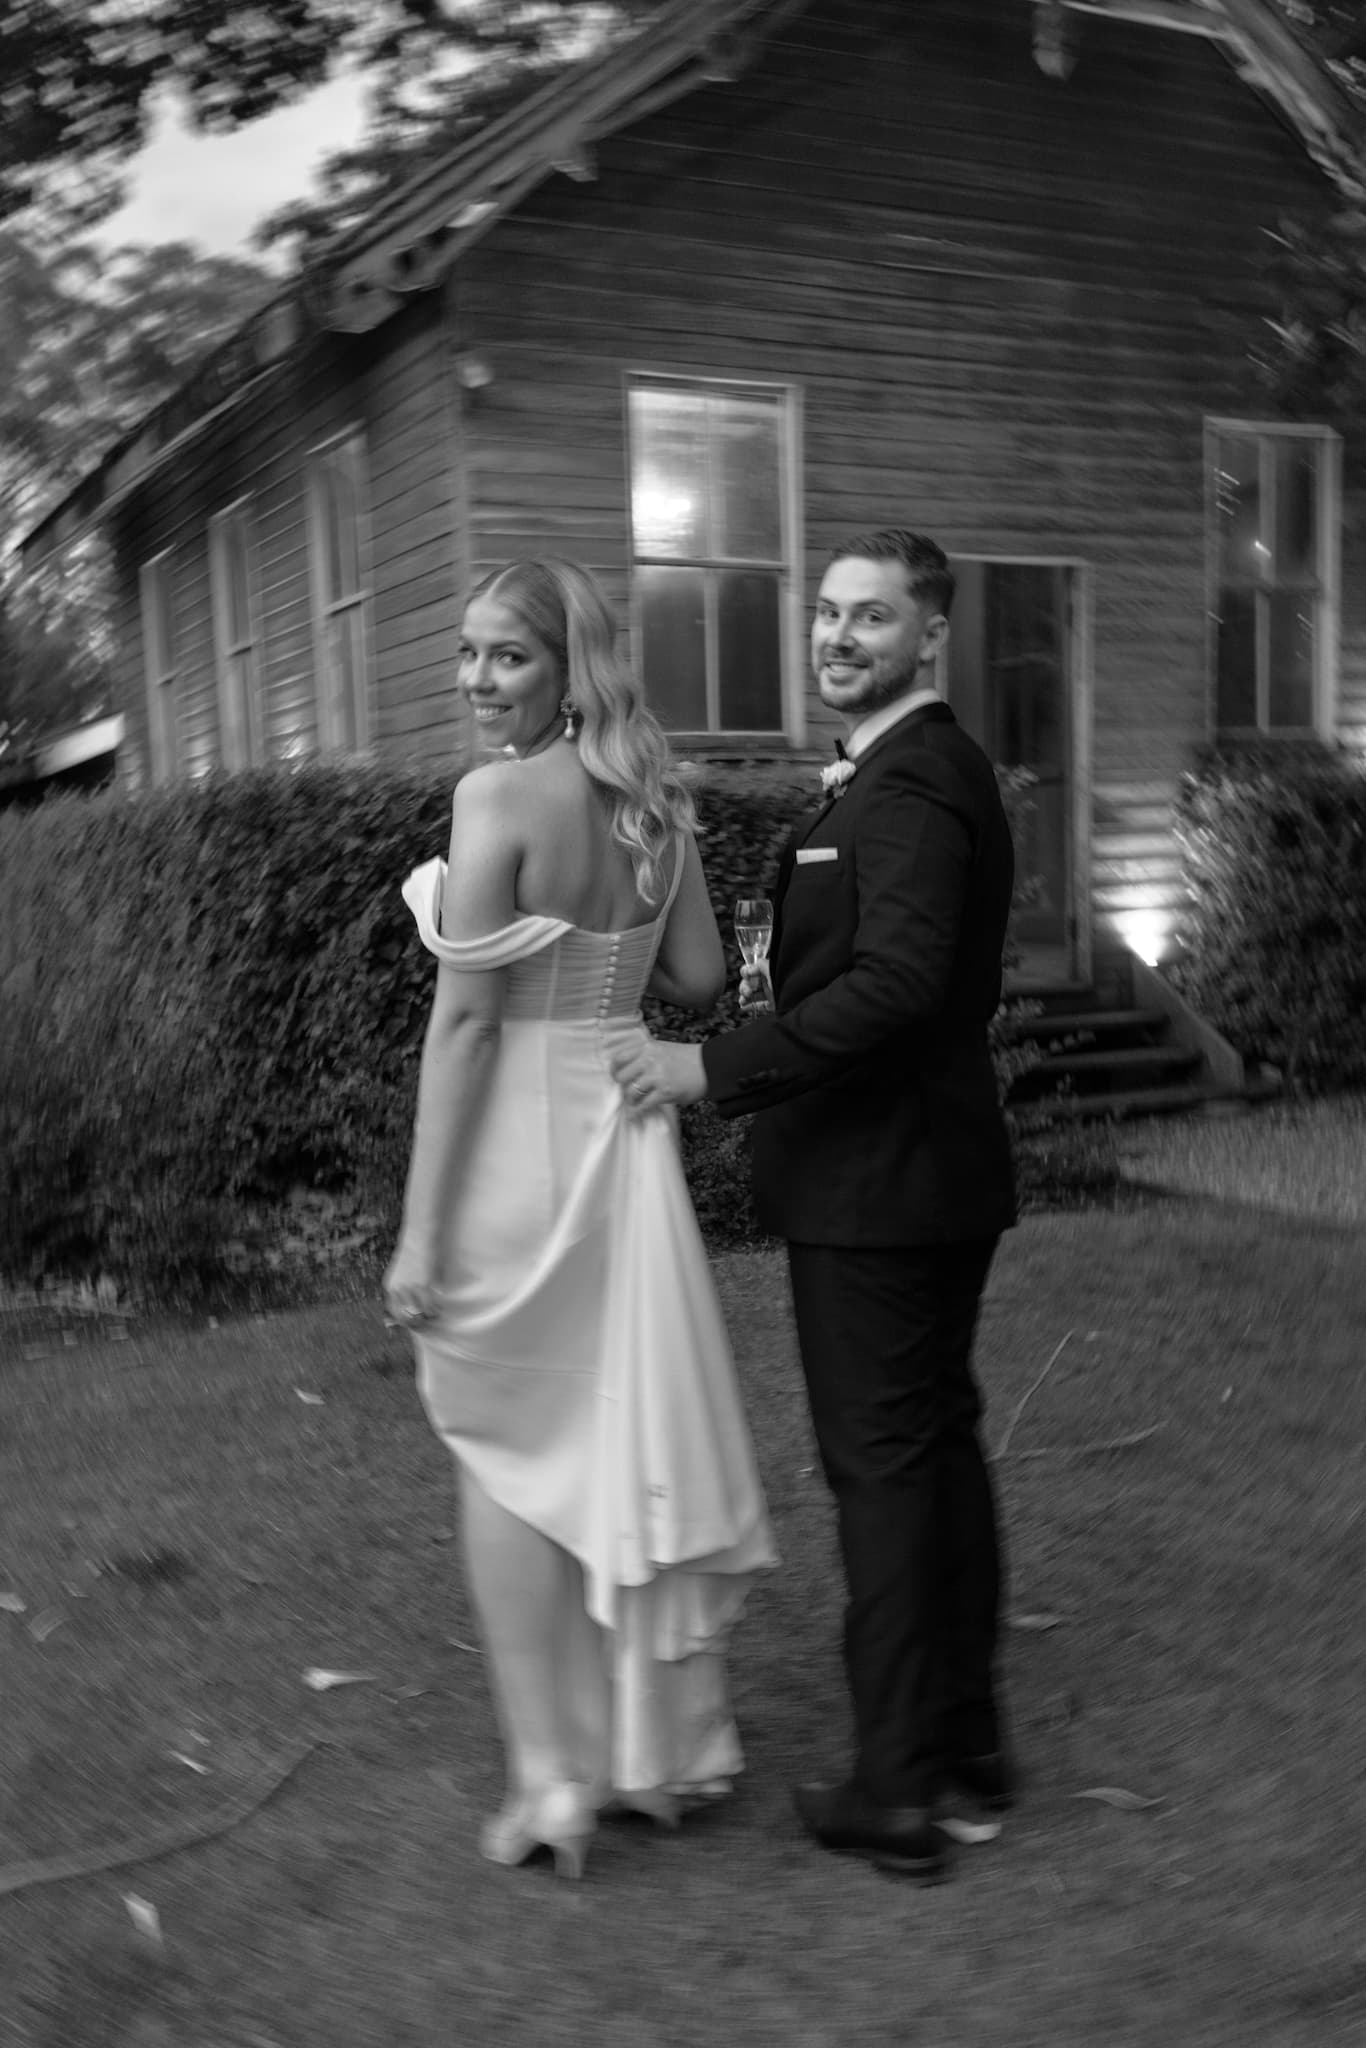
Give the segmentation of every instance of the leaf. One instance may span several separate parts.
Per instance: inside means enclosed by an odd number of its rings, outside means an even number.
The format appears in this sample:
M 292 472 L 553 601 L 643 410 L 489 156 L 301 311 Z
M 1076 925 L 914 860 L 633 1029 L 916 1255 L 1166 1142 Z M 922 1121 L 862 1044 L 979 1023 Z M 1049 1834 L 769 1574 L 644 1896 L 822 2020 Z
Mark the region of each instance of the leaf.
M 60 1612 L 54 1609 L 49 1609 L 37 1615 L 28 1625 L 30 1632 L 40 1644 L 62 1624 L 64 1617 Z
M 1010 1614 L 1007 1618 L 1007 1627 L 1026 1632 L 1045 1632 L 1062 1625 L 1064 1617 L 1054 1612 L 1041 1611 L 1028 1613 Z
M 1146 1796 L 1113 1786 L 1097 1786 L 1074 1793 L 1075 1798 L 1093 1800 L 1126 1812 L 1135 1812 L 1150 1809 L 1160 1804 L 1160 1799 Z
M 180 1762 L 196 1774 L 203 1775 L 208 1775 L 208 1767 L 180 1751 L 174 1751 L 169 1752 L 172 1759 Z
M 11 1592 L 1 1592 L 0 1597 L 0 1611 L 18 1614 L 26 1612 L 26 1603 L 18 1594 Z
M 137 1931 L 146 1941 L 159 1948 L 164 1944 L 159 1914 L 154 1904 L 137 1894 L 124 1893 L 122 1898 Z
M 298 1399 L 306 1405 L 325 1405 L 325 1397 L 296 1387 L 294 1391 Z
M 312 1667 L 303 1673 L 303 1681 L 310 1689 L 320 1692 L 346 1685 L 377 1682 L 377 1674 L 362 1672 L 348 1672 Z
M 979 1845 L 999 1838 L 1003 1830 L 1001 1821 L 973 1821 L 955 1814 L 940 1814 L 935 1821 L 936 1828 L 958 1844 L 965 1846 Z

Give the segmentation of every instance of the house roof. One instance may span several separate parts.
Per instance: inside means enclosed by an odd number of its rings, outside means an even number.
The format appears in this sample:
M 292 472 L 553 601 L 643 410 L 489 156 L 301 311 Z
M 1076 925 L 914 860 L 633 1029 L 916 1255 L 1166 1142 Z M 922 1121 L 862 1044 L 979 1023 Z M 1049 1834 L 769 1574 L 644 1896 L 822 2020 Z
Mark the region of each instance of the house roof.
M 311 331 L 365 332 L 391 317 L 412 293 L 433 287 L 491 226 L 552 174 L 592 180 L 594 144 L 708 82 L 732 81 L 760 60 L 766 42 L 811 0 L 672 0 L 633 38 L 554 77 L 505 113 L 455 145 L 442 161 L 381 202 L 360 226 L 323 250 L 295 286 L 255 314 L 83 479 L 22 543 L 25 562 L 34 565 L 90 527 L 221 413 L 238 403 Z M 1270 0 L 1018 0 L 1018 4 L 1071 17 L 1097 16 L 1203 36 L 1220 46 L 1243 78 L 1278 107 L 1319 167 L 1355 197 L 1366 191 L 1366 125 L 1322 59 L 1299 39 Z

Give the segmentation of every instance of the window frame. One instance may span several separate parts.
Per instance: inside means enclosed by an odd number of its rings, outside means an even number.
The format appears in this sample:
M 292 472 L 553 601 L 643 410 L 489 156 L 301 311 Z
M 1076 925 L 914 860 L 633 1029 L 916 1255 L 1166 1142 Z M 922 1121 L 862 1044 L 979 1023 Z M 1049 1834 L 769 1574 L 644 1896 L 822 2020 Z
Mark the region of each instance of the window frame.
M 310 598 L 318 743 L 321 751 L 346 754 L 368 754 L 373 739 L 374 640 L 373 617 L 374 582 L 368 502 L 368 451 L 364 429 L 352 423 L 307 450 L 305 479 Z M 355 537 L 358 588 L 340 599 L 327 591 L 326 499 L 322 484 L 324 466 L 341 453 L 354 463 Z M 354 630 L 360 647 L 351 713 L 356 736 L 351 744 L 337 707 L 337 693 L 328 686 L 329 664 L 328 625 L 342 613 L 359 615 Z
M 1332 739 L 1338 701 L 1342 506 L 1342 437 L 1333 428 L 1317 423 L 1265 421 L 1242 417 L 1208 416 L 1204 436 L 1206 601 L 1206 736 L 1212 740 L 1246 744 L 1301 744 Z M 1254 694 L 1257 723 L 1251 726 L 1220 722 L 1218 660 L 1219 609 L 1222 585 L 1218 469 L 1221 437 L 1236 436 L 1256 440 L 1263 518 L 1274 518 L 1274 489 L 1267 489 L 1273 444 L 1289 440 L 1310 441 L 1319 449 L 1315 510 L 1318 565 L 1310 723 L 1306 725 L 1273 725 L 1269 722 L 1270 694 L 1269 644 L 1261 601 L 1256 607 Z M 1250 586 L 1258 599 L 1307 587 L 1300 582 L 1264 582 Z
M 650 701 L 644 670 L 641 604 L 636 571 L 638 567 L 754 568 L 775 571 L 778 579 L 779 649 L 779 724 L 771 728 L 726 727 L 720 724 L 670 731 L 670 742 L 683 747 L 734 747 L 743 751 L 776 745 L 798 748 L 806 743 L 806 712 L 802 568 L 805 554 L 802 475 L 803 441 L 803 387 L 788 377 L 646 365 L 629 367 L 623 372 L 622 405 L 631 662 Z M 779 478 L 780 558 L 659 556 L 636 551 L 631 394 L 648 385 L 703 393 L 759 394 L 779 399 Z M 709 584 L 705 627 L 707 713 L 719 716 L 718 628 L 713 588 Z
M 216 511 L 209 519 L 209 568 L 219 730 L 220 766 L 234 772 L 260 763 L 263 758 L 260 692 L 260 617 L 256 570 L 256 551 L 251 495 L 246 493 Z M 246 590 L 248 638 L 229 644 L 225 558 L 227 536 L 234 526 L 240 529 L 244 556 L 243 567 Z M 235 686 L 232 664 L 240 663 L 245 681 L 240 690 Z
M 176 628 L 174 573 L 175 550 L 168 547 L 145 559 L 139 566 L 139 603 L 148 723 L 148 749 L 151 780 L 155 785 L 176 781 L 181 769 L 178 690 L 179 670 Z

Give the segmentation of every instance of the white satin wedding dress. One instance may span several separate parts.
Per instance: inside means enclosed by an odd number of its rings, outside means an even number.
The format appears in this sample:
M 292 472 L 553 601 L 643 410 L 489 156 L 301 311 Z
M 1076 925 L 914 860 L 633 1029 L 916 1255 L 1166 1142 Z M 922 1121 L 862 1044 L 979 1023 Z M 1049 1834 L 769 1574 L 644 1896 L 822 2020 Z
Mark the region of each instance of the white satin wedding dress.
M 611 1678 L 611 1727 L 602 1737 L 617 1791 L 712 1789 L 743 1763 L 726 1684 L 725 1641 L 756 1571 L 777 1561 L 724 1323 L 667 1115 L 630 1118 L 607 1062 L 613 1040 L 642 1028 L 639 1007 L 683 866 L 680 842 L 669 899 L 655 921 L 614 934 L 595 933 L 551 917 L 522 915 L 504 929 L 469 942 L 447 942 L 438 930 L 446 864 L 436 859 L 413 871 L 402 891 L 429 951 L 460 971 L 507 970 L 500 1050 L 447 1225 L 448 1281 L 435 1322 L 416 1334 L 419 1391 L 436 1432 L 492 1498 L 568 1551 L 582 1564 L 587 1614 L 599 1628 Z

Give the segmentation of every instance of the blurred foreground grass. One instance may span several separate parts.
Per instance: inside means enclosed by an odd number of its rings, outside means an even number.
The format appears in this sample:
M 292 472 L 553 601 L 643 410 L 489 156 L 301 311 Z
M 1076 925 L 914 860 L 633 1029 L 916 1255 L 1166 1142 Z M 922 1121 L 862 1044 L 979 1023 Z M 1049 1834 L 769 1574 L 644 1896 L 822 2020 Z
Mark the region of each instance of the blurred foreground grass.
M 1027 1787 L 1000 1845 L 961 1854 L 953 1882 L 928 1893 L 812 1849 L 795 1827 L 786 1790 L 794 1778 L 844 1766 L 848 1727 L 838 1655 L 839 1582 L 828 1506 L 807 1431 L 780 1257 L 757 1251 L 717 1262 L 784 1563 L 758 1586 L 733 1642 L 732 1677 L 750 1768 L 732 1801 L 668 1836 L 637 1824 L 604 1825 L 581 1887 L 479 1861 L 476 1825 L 500 1794 L 500 1761 L 478 1645 L 459 1577 L 450 1471 L 415 1399 L 406 1349 L 366 1303 L 201 1324 L 128 1325 L 128 1336 L 0 1357 L 0 1888 L 0 2041 L 8 2048 L 581 2048 L 1359 2048 L 1366 2035 L 1366 1948 L 1359 1908 L 1366 1793 L 1362 1756 L 1366 1271 L 1355 1221 L 1320 1221 L 1329 1156 L 1350 1199 L 1361 1117 L 1318 1110 L 1125 1133 L 1131 1169 L 1184 1190 L 1110 1212 L 1031 1217 L 1002 1244 L 984 1312 L 979 1353 L 1003 1509 L 1011 1562 L 1005 1680 Z M 14 1864 L 203 1820 L 308 1740 L 317 1744 L 281 1790 L 237 1828 L 172 1856 L 5 1895 Z M 303 1682 L 310 1666 L 365 1674 L 364 1683 L 316 1694 Z M 138 1925 L 130 1899 L 156 1909 L 160 1941 Z

